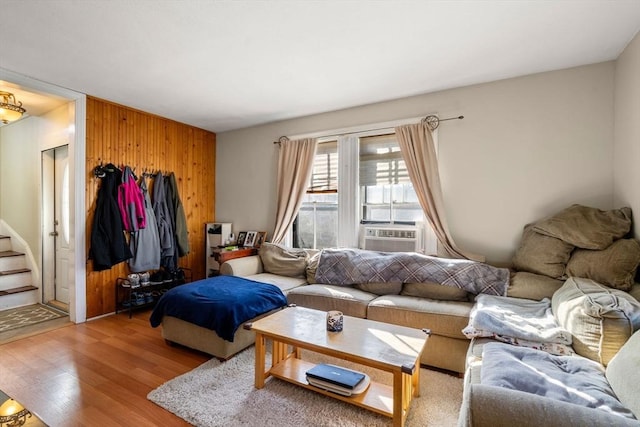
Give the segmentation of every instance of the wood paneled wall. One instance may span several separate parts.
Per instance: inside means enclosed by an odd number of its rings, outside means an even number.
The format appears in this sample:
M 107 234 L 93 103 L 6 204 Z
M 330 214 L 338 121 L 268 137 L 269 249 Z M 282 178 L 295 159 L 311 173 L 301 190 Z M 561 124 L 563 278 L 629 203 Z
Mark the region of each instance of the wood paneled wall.
M 179 266 L 192 269 L 193 280 L 205 278 L 204 253 L 204 223 L 214 220 L 215 206 L 215 134 L 204 130 L 95 98 L 87 97 L 86 161 L 86 216 L 86 247 L 89 254 L 91 230 L 100 180 L 93 175 L 94 168 L 101 163 L 112 163 L 121 167 L 127 165 L 135 169 L 136 175 L 140 175 L 144 168 L 151 171 L 173 172 L 176 177 L 179 191 L 187 219 L 190 253 L 179 259 Z M 129 272 L 126 261 L 105 271 L 94 271 L 90 259 L 87 265 L 87 319 L 115 311 L 115 282 L 118 277 L 125 277 Z M 148 185 L 152 195 L 153 179 L 148 179 Z

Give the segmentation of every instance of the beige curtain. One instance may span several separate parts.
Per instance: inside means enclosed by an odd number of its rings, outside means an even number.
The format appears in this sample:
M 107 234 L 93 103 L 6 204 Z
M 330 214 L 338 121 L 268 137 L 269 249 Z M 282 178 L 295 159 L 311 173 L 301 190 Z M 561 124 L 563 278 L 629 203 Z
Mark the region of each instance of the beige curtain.
M 317 145 L 316 139 L 302 139 L 291 141 L 281 141 L 278 164 L 277 187 L 277 206 L 275 230 L 272 240 L 273 243 L 282 243 L 285 239 L 287 231 L 291 226 L 297 214 L 304 195 L 308 187 Z
M 445 215 L 436 153 L 431 130 L 427 124 L 421 123 L 402 126 L 395 128 L 397 138 L 410 178 L 426 216 L 434 231 L 439 242 L 438 249 L 439 255 L 456 258 L 462 258 L 480 261 L 484 261 L 484 257 L 466 252 L 457 247 L 449 232 Z

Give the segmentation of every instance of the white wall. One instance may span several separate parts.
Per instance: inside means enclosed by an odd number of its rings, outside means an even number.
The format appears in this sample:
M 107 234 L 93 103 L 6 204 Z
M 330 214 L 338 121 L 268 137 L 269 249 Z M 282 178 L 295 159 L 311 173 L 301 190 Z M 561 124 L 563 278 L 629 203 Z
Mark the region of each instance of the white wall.
M 575 202 L 610 210 L 613 205 L 613 124 L 614 62 L 598 64 L 466 87 L 222 133 L 217 134 L 216 221 L 233 222 L 235 230 L 255 229 L 273 231 L 275 218 L 277 146 L 272 143 L 282 135 L 293 135 L 437 113 L 442 117 L 464 115 L 465 119 L 441 123 L 439 130 L 439 153 L 444 199 L 451 232 L 458 245 L 472 252 L 484 254 L 489 262 L 500 264 L 509 263 L 519 241 L 523 226 L 529 222 L 551 214 Z
M 39 265 L 40 259 L 40 211 L 39 154 L 38 132 L 41 119 L 37 117 L 29 117 L 17 122 L 6 125 L 0 128 L 0 197 L 0 217 L 25 240 Z
M 616 206 L 630 206 L 634 213 L 634 237 L 640 238 L 640 81 L 640 33 L 638 33 L 616 61 L 615 78 L 615 99 L 614 154 L 614 202 Z

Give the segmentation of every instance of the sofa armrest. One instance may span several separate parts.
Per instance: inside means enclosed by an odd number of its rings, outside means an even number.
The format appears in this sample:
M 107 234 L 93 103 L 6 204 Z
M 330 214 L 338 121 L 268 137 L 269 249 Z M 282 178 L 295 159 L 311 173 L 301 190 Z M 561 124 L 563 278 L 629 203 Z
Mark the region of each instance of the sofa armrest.
M 258 274 L 263 272 L 263 266 L 259 255 L 237 258 L 224 262 L 220 267 L 220 275 L 230 275 L 244 277 Z
M 510 427 L 516 425 L 520 427 L 552 427 L 583 426 L 587 425 L 596 426 L 640 426 L 640 422 L 619 416 L 609 414 L 601 410 L 593 409 L 532 394 L 498 387 L 478 384 L 466 384 L 470 388 L 468 396 L 467 409 L 468 413 L 461 416 L 459 425 L 497 427 Z

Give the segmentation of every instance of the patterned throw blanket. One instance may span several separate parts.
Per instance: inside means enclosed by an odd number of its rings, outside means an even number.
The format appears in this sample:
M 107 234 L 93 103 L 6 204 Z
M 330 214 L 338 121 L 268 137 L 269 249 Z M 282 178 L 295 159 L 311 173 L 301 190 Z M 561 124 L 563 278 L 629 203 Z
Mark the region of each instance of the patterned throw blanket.
M 326 249 L 321 252 L 316 273 L 316 283 L 343 285 L 383 282 L 393 282 L 412 283 L 433 282 L 463 289 L 474 294 L 483 293 L 504 296 L 507 290 L 510 275 L 508 269 L 491 266 L 487 264 L 467 260 L 438 258 L 415 253 L 397 252 L 381 252 L 353 249 Z

